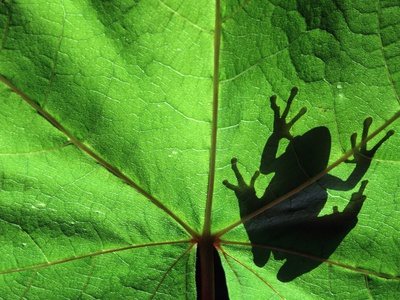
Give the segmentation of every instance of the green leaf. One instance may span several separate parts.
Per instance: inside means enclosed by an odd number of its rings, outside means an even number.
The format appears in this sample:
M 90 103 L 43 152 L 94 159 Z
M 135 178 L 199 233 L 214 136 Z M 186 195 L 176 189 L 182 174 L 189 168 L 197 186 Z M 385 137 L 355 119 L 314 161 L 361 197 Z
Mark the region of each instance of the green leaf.
M 2 45 L 0 55 L 0 255 L 0 299 L 59 299 L 193 299 L 197 296 L 195 275 L 196 249 L 200 248 L 203 296 L 212 300 L 213 246 L 219 249 L 231 299 L 394 299 L 399 290 L 399 187 L 398 168 L 399 164 L 400 126 L 398 121 L 400 81 L 399 1 L 228 1 L 75 1 L 7 0 L 0 3 Z M 235 156 L 247 183 L 258 168 L 265 143 L 273 131 L 273 115 L 268 98 L 276 93 L 278 105 L 283 107 L 293 85 L 300 90 L 289 112 L 289 120 L 305 105 L 309 111 L 292 128 L 291 133 L 296 136 L 322 125 L 328 128 L 333 139 L 329 164 L 339 163 L 330 173 L 345 180 L 355 166 L 340 163 L 351 148 L 350 137 L 355 131 L 361 134 L 364 118 L 372 116 L 371 134 L 376 131 L 377 137 L 366 144 L 370 149 L 390 128 L 397 132 L 379 148 L 364 179 L 369 181 L 364 192 L 367 198 L 358 216 L 358 222 L 330 256 L 314 269 L 288 282 L 277 280 L 277 274 L 284 263 L 272 255 L 264 267 L 258 267 L 253 263 L 252 247 L 240 216 L 238 201 L 233 192 L 222 184 L 224 179 L 234 180 L 229 160 Z M 327 190 L 329 197 L 319 216 L 331 214 L 334 206 L 343 211 L 359 184 L 350 191 Z M 257 193 L 262 194 L 274 174 L 260 177 L 255 184 Z

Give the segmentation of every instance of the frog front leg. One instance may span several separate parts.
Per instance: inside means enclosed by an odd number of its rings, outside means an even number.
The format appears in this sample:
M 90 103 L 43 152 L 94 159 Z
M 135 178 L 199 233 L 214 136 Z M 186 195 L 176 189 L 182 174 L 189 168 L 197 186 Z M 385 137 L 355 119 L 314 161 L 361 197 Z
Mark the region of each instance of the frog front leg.
M 353 159 L 344 161 L 347 163 L 351 163 L 355 164 L 355 167 L 350 175 L 347 180 L 343 180 L 334 176 L 327 174 L 322 178 L 321 182 L 326 188 L 336 190 L 348 190 L 353 189 L 366 173 L 369 167 L 376 152 L 384 142 L 390 138 L 390 136 L 394 134 L 394 130 L 389 130 L 383 138 L 376 143 L 371 149 L 367 150 L 367 142 L 363 143 L 359 149 L 355 149 L 353 156 Z M 363 126 L 362 137 L 361 141 L 365 141 L 368 135 L 370 127 L 372 123 L 372 119 L 373 118 L 369 117 L 364 120 Z M 357 133 L 353 133 L 350 138 L 351 146 L 353 150 L 357 146 Z
M 280 116 L 280 107 L 276 103 L 276 95 L 271 96 L 270 101 L 271 108 L 274 113 L 274 119 L 273 134 L 279 137 L 279 139 L 285 138 L 291 140 L 293 137 L 290 132 L 291 127 L 300 119 L 300 117 L 306 113 L 307 109 L 306 107 L 303 107 L 291 121 L 287 122 L 286 119 L 293 101 L 298 92 L 298 87 L 293 87 L 290 95 L 287 101 L 287 103 L 283 113 Z
M 222 182 L 226 187 L 234 191 L 238 199 L 241 219 L 245 217 L 262 207 L 265 203 L 257 197 L 254 185 L 256 180 L 260 173 L 257 170 L 253 175 L 248 185 L 237 167 L 237 159 L 232 157 L 231 166 L 237 180 L 237 185 L 232 184 L 225 180 Z M 256 265 L 260 267 L 264 266 L 270 256 L 271 251 L 267 248 L 256 246 L 257 245 L 263 245 L 267 243 L 265 239 L 269 237 L 265 233 L 263 227 L 259 225 L 265 222 L 261 215 L 259 215 L 243 224 L 248 234 L 249 239 L 254 246 L 252 248 L 253 258 Z
M 367 150 L 367 143 L 364 143 L 360 148 L 356 150 L 353 156 L 354 158 L 345 162 L 350 163 L 355 163 L 358 165 L 367 165 L 367 169 L 370 164 L 372 159 L 376 152 L 380 147 L 390 136 L 394 134 L 394 130 L 390 130 L 371 150 Z M 372 119 L 373 118 L 369 117 L 364 120 L 362 135 L 362 141 L 366 140 L 368 135 L 369 129 L 372 123 Z M 350 139 L 352 149 L 356 147 L 357 133 L 353 133 Z
M 265 146 L 261 157 L 260 170 L 261 174 L 268 174 L 276 171 L 275 161 L 277 160 L 276 156 L 280 140 L 285 138 L 289 140 L 294 139 L 290 132 L 290 130 L 295 123 L 305 114 L 307 110 L 304 106 L 291 121 L 287 122 L 286 119 L 294 98 L 297 95 L 298 91 L 297 87 L 292 88 L 292 89 L 285 108 L 281 116 L 280 113 L 280 107 L 276 103 L 276 95 L 273 95 L 270 99 L 270 106 L 274 113 L 273 133 L 268 139 Z
M 228 180 L 224 180 L 223 183 L 226 187 L 234 191 L 236 196 L 239 201 L 239 205 L 241 212 L 241 217 L 244 217 L 253 212 L 262 206 L 261 200 L 257 197 L 254 185 L 256 180 L 260 173 L 257 171 L 254 173 L 250 181 L 250 184 L 247 184 L 242 175 L 238 169 L 237 164 L 237 159 L 232 157 L 231 162 L 231 166 L 237 180 L 237 185 L 231 184 Z
M 351 185 L 358 182 L 364 175 L 367 171 L 369 167 L 376 152 L 385 141 L 390 138 L 390 136 L 394 134 L 394 130 L 389 130 L 383 138 L 376 143 L 369 151 L 367 148 L 367 142 L 363 143 L 359 149 L 356 149 L 353 155 L 354 159 L 345 161 L 348 163 L 355 163 L 356 165 L 353 171 L 348 180 Z M 362 141 L 365 141 L 368 135 L 370 127 L 372 123 L 372 119 L 373 118 L 369 117 L 364 120 L 363 126 L 362 137 Z M 353 150 L 356 147 L 357 133 L 353 133 L 351 137 L 351 146 Z

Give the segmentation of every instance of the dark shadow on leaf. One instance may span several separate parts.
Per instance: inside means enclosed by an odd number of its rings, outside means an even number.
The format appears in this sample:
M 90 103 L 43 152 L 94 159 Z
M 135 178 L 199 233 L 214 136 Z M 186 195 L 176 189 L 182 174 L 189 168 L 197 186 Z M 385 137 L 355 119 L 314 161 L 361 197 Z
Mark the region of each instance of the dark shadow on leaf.
M 312 270 L 323 262 L 302 256 L 302 253 L 322 259 L 328 259 L 331 254 L 335 251 L 345 237 L 355 226 L 357 222 L 357 216 L 366 198 L 363 194 L 367 181 L 363 181 L 360 190 L 353 195 L 343 212 L 338 212 L 335 207 L 332 214 L 319 217 L 303 211 L 297 211 L 301 216 L 291 212 L 287 205 L 278 205 L 244 224 L 246 228 L 251 242 L 260 245 L 266 245 L 286 250 L 284 251 L 272 250 L 275 259 L 280 260 L 287 259 L 279 271 L 277 276 L 279 280 L 286 282 L 294 279 L 299 276 Z M 265 248 L 253 246 L 252 250 L 255 264 L 261 268 L 265 265 L 272 251 Z M 312 196 L 317 194 L 309 190 L 315 187 L 311 187 L 304 190 L 305 195 L 308 191 Z M 285 204 L 295 201 L 302 201 L 298 197 L 294 197 Z M 324 200 L 320 196 L 319 200 Z
M 371 150 L 367 150 L 367 145 L 363 146 L 354 153 L 354 159 L 347 162 L 356 164 L 354 169 L 346 180 L 327 174 L 298 193 L 245 222 L 244 226 L 251 242 L 254 262 L 257 266 L 262 267 L 266 264 L 272 252 L 275 258 L 279 260 L 286 260 L 278 273 L 278 279 L 285 282 L 290 281 L 320 265 L 322 261 L 304 257 L 300 253 L 326 260 L 336 249 L 349 232 L 357 225 L 357 216 L 361 209 L 366 198 L 363 194 L 367 181 L 362 182 L 358 191 L 353 194 L 347 205 L 342 212 L 338 211 L 337 207 L 333 207 L 333 213 L 320 217 L 320 213 L 328 199 L 327 189 L 340 190 L 351 190 L 355 188 L 369 168 L 373 156 L 378 149 L 394 132 L 390 130 L 386 136 L 375 145 Z M 271 107 L 274 112 L 274 131 L 267 141 L 261 159 L 260 170 L 253 175 L 249 184 L 244 180 L 237 166 L 237 159 L 233 158 L 231 162 L 238 184 L 234 185 L 225 180 L 224 184 L 235 192 L 239 204 L 241 219 L 289 192 L 326 169 L 329 159 L 331 144 L 331 136 L 328 128 L 322 126 L 314 128 L 303 135 L 294 137 L 290 134 L 290 130 L 294 123 L 307 111 L 304 107 L 289 123 L 286 119 L 290 106 L 297 92 L 295 87 L 291 93 L 286 107 L 281 116 L 279 108 L 276 104 L 276 96 L 271 97 Z M 275 173 L 264 193 L 259 199 L 256 194 L 254 186 L 256 180 L 260 173 L 264 174 Z M 276 158 L 279 142 L 283 139 L 288 139 L 289 143 L 284 153 Z M 369 128 L 372 122 L 372 118 L 367 118 L 364 122 L 362 141 L 367 137 Z M 357 134 L 352 134 L 351 139 L 352 149 L 356 146 Z M 278 248 L 289 252 L 268 249 L 268 247 Z

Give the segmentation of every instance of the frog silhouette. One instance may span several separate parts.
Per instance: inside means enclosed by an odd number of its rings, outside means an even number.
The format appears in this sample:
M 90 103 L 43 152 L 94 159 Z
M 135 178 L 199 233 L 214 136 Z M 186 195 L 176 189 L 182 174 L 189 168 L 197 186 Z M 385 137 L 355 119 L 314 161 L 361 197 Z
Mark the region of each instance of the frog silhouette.
M 372 149 L 368 150 L 366 143 L 354 153 L 354 158 L 345 162 L 355 164 L 354 169 L 346 180 L 327 174 L 297 193 L 243 223 L 252 245 L 253 260 L 257 266 L 262 267 L 268 262 L 272 251 L 276 260 L 286 260 L 278 272 L 277 276 L 279 280 L 286 282 L 312 270 L 318 266 L 334 252 L 344 238 L 354 227 L 358 220 L 357 216 L 361 209 L 366 198 L 363 193 L 368 181 L 362 182 L 358 191 L 354 193 L 343 211 L 339 212 L 337 207 L 333 207 L 332 214 L 319 216 L 327 201 L 328 197 L 327 189 L 340 190 L 353 190 L 369 168 L 372 159 L 378 149 L 394 132 L 390 130 Z M 331 136 L 327 127 L 323 126 L 313 128 L 302 135 L 293 137 L 290 132 L 291 127 L 306 113 L 306 107 L 302 108 L 294 118 L 287 123 L 286 119 L 292 102 L 298 92 L 298 88 L 293 88 L 287 102 L 284 112 L 280 116 L 280 109 L 276 102 L 276 95 L 269 98 L 274 115 L 274 121 L 273 132 L 267 141 L 262 154 L 259 171 L 255 172 L 248 185 L 244 180 L 237 166 L 237 158 L 232 158 L 231 165 L 238 183 L 234 185 L 224 179 L 223 183 L 226 187 L 234 191 L 239 203 L 241 219 L 245 217 L 298 187 L 311 178 L 325 170 L 328 164 L 331 146 Z M 262 196 L 258 199 L 254 185 L 260 173 L 265 174 L 275 173 Z M 373 119 L 368 117 L 364 122 L 362 134 L 362 141 L 366 138 Z M 278 146 L 282 139 L 290 140 L 284 153 L 277 157 Z M 356 146 L 357 133 L 353 133 L 350 139 L 352 148 Z

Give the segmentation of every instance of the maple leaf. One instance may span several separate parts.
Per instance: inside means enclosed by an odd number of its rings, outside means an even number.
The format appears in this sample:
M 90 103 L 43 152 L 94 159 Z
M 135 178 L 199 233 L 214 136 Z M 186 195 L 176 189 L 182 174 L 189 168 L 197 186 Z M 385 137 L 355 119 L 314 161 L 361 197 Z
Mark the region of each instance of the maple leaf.
M 291 129 L 294 137 L 318 126 L 326 126 L 331 133 L 332 145 L 329 165 L 339 162 L 330 173 L 343 179 L 354 166 L 341 163 L 352 146 L 349 137 L 355 132 L 361 132 L 364 118 L 373 117 L 369 138 L 385 136 L 386 126 L 400 133 L 397 119 L 399 107 L 399 75 L 398 2 L 338 3 L 254 1 L 46 1 L 5 0 L 0 3 L 0 28 L 2 36 L 0 59 L 0 123 L 0 230 L 1 234 L 0 295 L 6 299 L 82 299 L 193 299 L 198 295 L 195 278 L 196 250 L 200 248 L 202 297 L 211 299 L 215 288 L 213 283 L 214 249 L 219 249 L 231 299 L 250 298 L 324 299 L 337 298 L 395 298 L 399 279 L 398 224 L 398 175 L 400 134 L 394 134 L 377 152 L 365 177 L 369 182 L 363 192 L 367 197 L 359 214 L 357 226 L 350 231 L 335 251 L 316 268 L 287 283 L 275 278 L 284 262 L 272 257 L 262 269 L 254 264 L 251 244 L 241 218 L 236 197 L 221 183 L 232 176 L 230 162 L 232 156 L 240 156 L 241 173 L 249 179 L 257 168 L 266 141 L 273 131 L 273 112 L 268 109 L 269 96 L 276 94 L 281 102 L 294 85 L 300 89 L 290 117 L 305 105 L 309 112 Z M 342 212 L 358 188 L 348 191 L 330 191 L 321 215 L 331 213 L 334 205 Z M 255 191 L 262 194 L 272 177 L 266 174 L 257 180 Z

